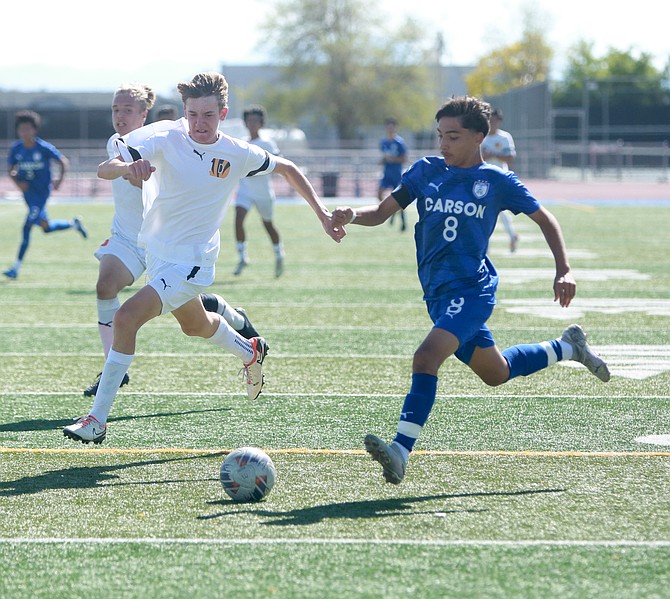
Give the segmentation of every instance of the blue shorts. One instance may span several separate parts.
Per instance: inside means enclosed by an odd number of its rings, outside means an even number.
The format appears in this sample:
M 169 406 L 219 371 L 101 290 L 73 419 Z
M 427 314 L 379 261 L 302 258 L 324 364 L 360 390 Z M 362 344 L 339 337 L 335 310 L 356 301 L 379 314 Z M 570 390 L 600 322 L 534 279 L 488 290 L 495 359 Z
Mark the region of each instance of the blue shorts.
M 426 301 L 428 312 L 436 328 L 443 329 L 453 334 L 459 341 L 459 347 L 455 355 L 462 363 L 469 364 L 476 347 L 486 348 L 494 346 L 495 342 L 491 332 L 485 324 L 490 317 L 496 304 L 495 295 L 490 293 L 482 293 L 478 295 L 447 295 L 435 300 Z
M 29 205 L 29 211 L 26 220 L 26 224 L 37 225 L 41 224 L 42 221 L 48 221 L 48 217 L 45 205 Z
M 399 184 L 401 180 L 401 174 L 396 175 L 394 174 L 384 174 L 379 182 L 379 189 L 395 189 Z

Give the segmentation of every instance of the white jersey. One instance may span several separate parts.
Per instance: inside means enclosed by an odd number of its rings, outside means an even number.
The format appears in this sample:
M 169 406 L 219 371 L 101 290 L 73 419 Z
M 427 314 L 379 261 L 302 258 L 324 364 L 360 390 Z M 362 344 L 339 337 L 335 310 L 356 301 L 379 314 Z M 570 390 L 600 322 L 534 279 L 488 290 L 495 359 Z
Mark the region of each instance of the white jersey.
M 496 133 L 487 135 L 484 139 L 481 145 L 482 151 L 492 153 L 498 155 L 503 155 L 512 158 L 516 158 L 516 152 L 514 142 L 511 134 L 503 129 L 498 129 Z M 486 162 L 500 167 L 505 171 L 509 170 L 507 162 L 499 158 L 494 157 L 486 158 Z
M 240 180 L 238 188 L 237 197 L 241 199 L 256 200 L 274 200 L 275 196 L 271 177 L 246 177 Z M 259 136 L 253 140 L 247 139 L 248 143 L 256 145 L 262 148 L 272 155 L 279 155 L 280 151 L 275 142 L 270 139 Z
M 188 121 L 183 118 L 176 121 L 164 121 L 141 128 L 122 139 L 143 158 L 150 161 L 157 169 L 143 187 L 144 217 L 138 240 L 149 254 L 167 262 L 195 266 L 213 266 L 219 254 L 220 244 L 219 228 L 227 210 L 232 193 L 240 180 L 246 176 L 267 175 L 274 170 L 276 163 L 272 155 L 259 147 L 221 133 L 218 141 L 213 144 L 199 144 L 188 136 Z M 118 152 L 123 154 L 121 144 Z
M 112 189 L 115 211 L 111 228 L 112 233 L 135 245 L 137 244 L 137 239 L 143 219 L 142 189 L 135 186 L 124 178 L 120 177 L 112 181 Z M 110 159 L 119 156 L 115 142 L 119 137 L 119 133 L 114 133 L 107 142 L 107 152 Z

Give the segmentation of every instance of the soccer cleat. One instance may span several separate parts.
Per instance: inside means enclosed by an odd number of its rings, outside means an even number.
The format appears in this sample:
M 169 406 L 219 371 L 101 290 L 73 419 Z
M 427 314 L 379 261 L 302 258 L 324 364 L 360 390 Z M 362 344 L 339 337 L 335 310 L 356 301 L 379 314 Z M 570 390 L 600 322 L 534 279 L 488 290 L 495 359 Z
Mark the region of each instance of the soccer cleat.
M 95 381 L 87 388 L 83 392 L 84 397 L 91 397 L 96 395 L 100 381 L 102 373 L 99 373 L 97 376 Z M 123 378 L 119 387 L 129 384 L 129 376 L 127 372 Z
M 281 256 L 276 258 L 275 265 L 275 277 L 278 278 L 283 274 L 284 270 L 284 258 L 285 257 Z
M 81 234 L 84 239 L 88 238 L 88 233 L 86 229 L 83 225 L 80 217 L 75 217 L 73 220 L 73 227 Z
M 260 395 L 264 382 L 264 376 L 262 370 L 262 364 L 268 352 L 268 346 L 263 337 L 253 337 L 251 341 L 254 352 L 252 361 L 244 366 L 243 370 L 246 378 L 247 391 L 249 399 L 255 399 Z
M 381 464 L 383 468 L 383 474 L 386 481 L 392 484 L 400 484 L 405 475 L 406 465 L 406 461 L 395 444 L 388 445 L 378 437 L 369 433 L 364 440 L 366 450 L 374 460 Z
M 245 259 L 241 259 L 238 263 L 234 271 L 233 270 L 233 275 L 238 276 L 240 275 L 246 266 L 248 266 L 249 262 Z
M 607 365 L 601 357 L 592 350 L 587 342 L 587 336 L 581 326 L 576 324 L 571 324 L 563 333 L 560 340 L 571 345 L 573 350 L 572 360 L 579 362 L 586 366 L 591 373 L 598 377 L 601 381 L 606 382 L 610 380 L 610 373 Z
M 65 437 L 87 444 L 92 441 L 95 444 L 100 444 L 105 440 L 106 434 L 107 424 L 100 424 L 91 414 L 77 420 L 74 424 L 64 427 L 63 432 Z
M 245 310 L 240 307 L 235 308 L 235 310 L 238 313 L 244 318 L 244 325 L 241 329 L 237 331 L 240 335 L 248 339 L 251 339 L 255 337 L 259 337 L 259 335 L 255 328 L 250 321 Z
M 13 267 L 3 272 L 4 276 L 8 277 L 10 279 L 14 279 L 14 280 L 18 278 L 18 271 Z

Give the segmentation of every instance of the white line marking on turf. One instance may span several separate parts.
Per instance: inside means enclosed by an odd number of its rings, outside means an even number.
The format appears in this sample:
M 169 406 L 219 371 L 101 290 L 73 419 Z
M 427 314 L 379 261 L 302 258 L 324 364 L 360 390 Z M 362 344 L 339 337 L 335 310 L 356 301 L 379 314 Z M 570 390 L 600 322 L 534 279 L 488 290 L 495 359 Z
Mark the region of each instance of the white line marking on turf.
M 105 545 L 110 544 L 173 545 L 230 545 L 234 546 L 245 545 L 249 546 L 262 545 L 341 545 L 418 546 L 455 547 L 461 546 L 482 547 L 520 548 L 527 547 L 591 547 L 614 548 L 624 547 L 637 548 L 670 548 L 670 540 L 544 540 L 540 539 L 518 540 L 509 540 L 439 539 L 358 539 L 344 538 L 340 539 L 328 538 L 286 538 L 232 539 L 210 538 L 100 538 L 96 537 L 82 538 L 20 538 L 0 538 L 0 544 L 56 544 Z
M 647 444 L 651 444 L 665 446 L 670 446 L 670 434 L 665 434 L 661 435 L 653 435 L 636 437 L 634 440 L 639 443 Z

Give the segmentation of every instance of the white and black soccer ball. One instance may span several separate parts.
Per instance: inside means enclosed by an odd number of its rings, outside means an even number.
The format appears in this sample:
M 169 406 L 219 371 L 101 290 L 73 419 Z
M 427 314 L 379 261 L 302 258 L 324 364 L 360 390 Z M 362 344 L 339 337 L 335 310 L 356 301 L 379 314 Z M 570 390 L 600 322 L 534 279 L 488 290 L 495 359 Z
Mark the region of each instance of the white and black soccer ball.
M 241 447 L 231 452 L 224 460 L 220 469 L 220 481 L 226 494 L 236 501 L 245 502 L 259 501 L 265 498 L 274 486 L 276 475 L 276 471 L 272 460 L 266 453 L 259 449 L 251 447 Z

